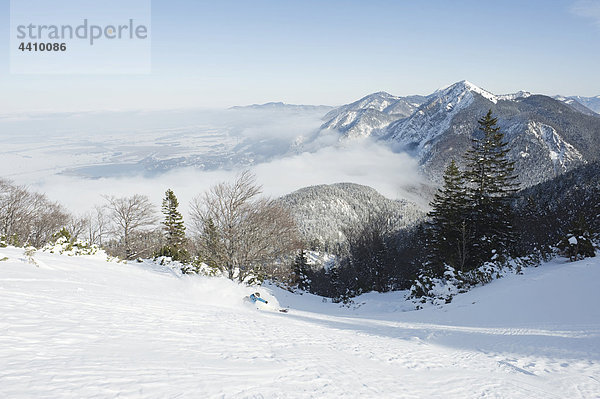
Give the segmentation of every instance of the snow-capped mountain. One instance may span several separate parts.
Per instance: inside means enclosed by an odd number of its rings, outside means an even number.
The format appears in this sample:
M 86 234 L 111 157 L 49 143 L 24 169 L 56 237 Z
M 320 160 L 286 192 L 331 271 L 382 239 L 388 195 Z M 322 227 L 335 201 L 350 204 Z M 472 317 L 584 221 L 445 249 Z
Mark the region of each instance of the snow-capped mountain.
M 492 104 L 496 104 L 500 101 L 513 101 L 517 99 L 530 97 L 530 93 L 521 91 L 517 93 L 497 96 L 466 81 L 462 81 L 438 90 L 429 96 L 427 101 L 413 114 L 404 120 L 400 120 L 391 125 L 388 131 L 389 138 L 412 149 L 422 150 L 428 147 L 432 141 L 440 136 L 450 128 L 455 117 L 462 111 L 472 106 L 475 100 L 486 100 Z
M 404 200 L 392 200 L 385 197 L 371 187 L 350 183 L 336 183 L 338 184 L 310 186 L 300 189 L 279 199 L 292 213 L 298 224 L 304 239 L 307 243 L 316 242 L 328 249 L 334 248 L 333 246 L 346 241 L 346 234 L 349 229 L 359 227 L 360 223 L 381 215 L 388 217 L 393 231 L 413 225 L 424 217 L 424 211 L 414 203 Z
M 572 96 L 568 98 L 570 98 L 575 100 L 586 107 L 595 112 L 600 114 L 600 95 L 592 97 Z
M 372 135 L 376 135 L 387 127 L 391 122 L 410 115 L 427 99 L 422 96 L 398 97 L 385 92 L 379 92 L 364 97 L 357 101 L 340 107 L 333 110 L 326 114 L 323 119 L 325 121 L 321 127 L 323 129 L 334 129 L 340 131 L 346 137 L 354 138 L 359 137 L 368 137 Z
M 580 112 L 590 115 L 595 115 L 600 113 L 600 96 L 596 97 L 585 97 L 575 96 L 567 97 L 559 95 L 552 97 L 557 100 L 565 103 L 571 106 Z
M 369 104 L 369 96 L 354 103 L 331 111 L 326 115 L 335 116 L 337 121 L 351 120 L 360 126 L 359 132 L 377 132 L 375 136 L 397 149 L 408 151 L 418 158 L 425 172 L 435 180 L 439 180 L 448 162 L 452 159 L 459 161 L 471 144 L 471 140 L 478 131 L 478 121 L 490 108 L 498 119 L 498 123 L 512 147 L 511 157 L 516 163 L 516 168 L 523 186 L 529 186 L 551 178 L 586 162 L 600 158 L 600 117 L 592 112 L 585 112 L 573 104 L 524 91 L 511 94 L 497 95 L 465 80 L 440 89 L 425 98 L 424 102 L 409 116 L 397 116 L 395 121 L 389 122 L 393 114 L 385 114 L 386 120 L 380 118 L 372 122 L 363 116 L 359 121 L 354 117 L 355 109 L 361 105 Z M 379 110 L 390 106 L 380 100 Z M 372 97 L 381 98 L 381 93 L 375 93 Z M 344 137 L 355 137 L 346 131 Z M 373 105 L 373 111 L 381 112 Z
M 478 94 L 492 102 L 495 103 L 502 100 L 514 100 L 520 98 L 526 98 L 532 95 L 531 93 L 526 91 L 521 91 L 514 93 L 500 95 L 496 95 L 486 90 L 481 88 L 466 80 L 464 80 L 439 89 L 431 95 L 427 96 L 428 100 L 439 98 L 444 98 L 461 97 L 469 93 L 474 93 Z M 467 97 L 467 99 L 471 99 L 471 97 Z
M 498 123 L 512 147 L 511 157 L 516 163 L 516 168 L 524 187 L 546 180 L 588 161 L 598 159 L 600 140 L 600 118 L 579 111 L 575 108 L 548 97 L 522 92 L 510 95 L 495 95 L 468 82 L 462 81 L 435 93 L 410 117 L 389 125 L 387 139 L 395 145 L 409 149 L 416 154 L 427 172 L 434 177 L 439 177 L 450 159 L 460 159 L 471 143 L 471 139 L 478 130 L 477 120 L 491 108 L 498 119 Z

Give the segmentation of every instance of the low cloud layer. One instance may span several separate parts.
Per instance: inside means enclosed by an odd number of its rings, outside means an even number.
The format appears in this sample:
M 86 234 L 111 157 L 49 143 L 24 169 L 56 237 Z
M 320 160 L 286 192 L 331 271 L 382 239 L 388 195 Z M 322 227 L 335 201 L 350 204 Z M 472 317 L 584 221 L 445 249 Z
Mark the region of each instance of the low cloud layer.
M 417 162 L 406 153 L 395 153 L 385 146 L 366 140 L 361 140 L 337 146 L 326 147 L 312 153 L 304 153 L 255 166 L 254 170 L 258 177 L 264 184 L 267 191 L 274 195 L 282 195 L 306 186 L 318 184 L 328 184 L 340 182 L 351 182 L 370 186 L 376 189 L 389 198 L 402 198 L 406 196 L 405 188 L 421 183 Z
M 422 182 L 415 160 L 403 153 L 395 153 L 382 145 L 365 141 L 358 143 L 324 148 L 315 152 L 307 152 L 262 163 L 250 168 L 256 175 L 258 183 L 262 185 L 264 194 L 273 197 L 284 195 L 305 186 L 343 182 L 351 182 L 371 186 L 389 198 L 411 198 L 410 189 Z M 158 207 L 168 187 L 174 190 L 180 201 L 183 210 L 187 212 L 187 208 L 191 199 L 220 181 L 232 181 L 242 169 L 203 171 L 192 168 L 183 168 L 153 177 L 134 176 L 122 178 L 111 178 L 89 179 L 55 174 L 31 183 L 32 188 L 45 193 L 52 199 L 60 202 L 72 211 L 80 213 L 92 208 L 93 204 L 103 204 L 103 195 L 128 196 L 135 194 L 146 194 Z
M 10 178 L 46 194 L 77 214 L 104 202 L 103 195 L 128 196 L 135 194 L 146 194 L 159 207 L 165 191 L 170 188 L 176 193 L 185 213 L 191 199 L 220 181 L 232 181 L 241 170 L 249 168 L 255 173 L 265 195 L 277 197 L 309 185 L 350 182 L 371 186 L 387 197 L 417 199 L 410 194 L 422 182 L 416 161 L 406 154 L 393 152 L 388 146 L 367 139 L 341 142 L 336 131 L 318 131 L 324 110 L 276 109 L 243 109 L 212 111 L 189 110 L 157 112 L 43 115 L 20 120 L 0 121 L 1 176 Z M 168 166 L 153 170 L 154 165 Z

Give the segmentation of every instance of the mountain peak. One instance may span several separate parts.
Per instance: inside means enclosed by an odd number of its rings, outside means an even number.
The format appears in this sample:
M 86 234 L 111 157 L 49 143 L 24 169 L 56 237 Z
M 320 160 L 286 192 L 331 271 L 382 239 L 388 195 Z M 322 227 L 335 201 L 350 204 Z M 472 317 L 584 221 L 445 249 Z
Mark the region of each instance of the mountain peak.
M 380 92 L 375 92 L 369 95 L 365 96 L 366 97 L 382 96 L 383 97 L 392 97 L 396 98 L 397 97 L 385 91 L 378 91 Z
M 481 90 L 478 86 L 474 84 L 467 80 L 462 80 L 442 87 L 435 91 L 435 93 L 440 92 L 445 92 L 449 90 L 453 90 L 459 88 L 461 88 L 467 90 Z
M 471 82 L 466 80 L 463 80 L 437 90 L 433 95 L 439 97 L 450 95 L 452 97 L 459 96 L 463 96 L 466 91 L 476 93 L 496 104 L 499 100 L 514 100 L 518 98 L 525 98 L 531 96 L 531 93 L 526 91 L 519 91 L 515 93 L 499 95 L 497 95 L 476 85 Z
M 396 101 L 400 98 L 384 91 L 378 91 L 380 92 L 375 92 L 367 95 L 363 97 L 354 103 L 363 104 L 375 102 L 390 101 Z
M 453 84 L 437 90 L 433 95 L 437 95 L 438 97 L 445 96 L 449 96 L 453 97 L 458 96 L 463 96 L 465 92 L 469 92 L 476 93 L 491 101 L 495 104 L 498 100 L 498 97 L 492 93 L 479 87 L 476 85 L 466 80 L 462 80 Z
M 389 124 L 397 119 L 410 116 L 427 98 L 419 96 L 403 97 L 394 96 L 384 91 L 380 91 L 367 95 L 352 103 L 344 105 L 329 112 L 323 118 L 324 122 L 321 127 L 323 129 L 334 129 L 340 131 L 347 137 L 367 137 L 386 128 Z
M 463 80 L 457 83 L 460 84 L 461 84 L 468 88 L 469 90 L 474 91 L 485 91 L 478 86 L 467 80 Z
M 347 107 L 353 108 L 364 109 L 374 109 L 381 112 L 393 103 L 398 101 L 401 98 L 382 91 L 367 95 L 355 102 L 347 105 Z

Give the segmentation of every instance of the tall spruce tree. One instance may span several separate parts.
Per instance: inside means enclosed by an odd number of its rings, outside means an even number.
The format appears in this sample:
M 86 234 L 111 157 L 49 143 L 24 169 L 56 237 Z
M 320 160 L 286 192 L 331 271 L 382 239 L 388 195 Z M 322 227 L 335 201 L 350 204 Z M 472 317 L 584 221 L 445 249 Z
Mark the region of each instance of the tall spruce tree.
M 504 136 L 497 124 L 497 118 L 493 117 L 491 108 L 486 115 L 478 121 L 482 136 L 474 138 L 472 142 L 472 148 L 466 152 L 465 157 L 467 168 L 465 177 L 469 185 L 468 197 L 470 210 L 469 215 L 473 244 L 471 248 L 471 255 L 468 261 L 468 268 L 476 268 L 486 261 L 495 260 L 502 261 L 507 254 L 514 242 L 514 238 L 512 222 L 512 210 L 510 204 L 513 195 L 517 190 L 518 185 L 514 171 L 514 162 L 510 161 L 507 156 L 509 150 L 508 143 L 504 140 Z
M 185 228 L 182 215 L 178 210 L 179 203 L 174 193 L 171 189 L 168 189 L 165 194 L 162 204 L 162 212 L 165 218 L 162 223 L 165 241 L 165 244 L 159 254 L 165 256 L 170 256 L 175 260 L 185 260 L 188 256 L 185 246 L 186 242 L 185 232 Z
M 468 258 L 470 241 L 470 224 L 467 219 L 467 192 L 464 177 L 453 159 L 446 169 L 443 176 L 444 183 L 443 187 L 439 189 L 430 205 L 432 209 L 429 213 L 430 220 L 428 225 L 429 255 L 430 268 L 434 275 L 441 275 L 444 271 L 444 265 L 448 265 L 463 271 Z
M 300 290 L 307 291 L 310 289 L 311 281 L 309 276 L 310 270 L 310 266 L 307 259 L 305 250 L 301 249 L 297 255 L 294 261 L 293 266 L 293 272 L 295 283 Z

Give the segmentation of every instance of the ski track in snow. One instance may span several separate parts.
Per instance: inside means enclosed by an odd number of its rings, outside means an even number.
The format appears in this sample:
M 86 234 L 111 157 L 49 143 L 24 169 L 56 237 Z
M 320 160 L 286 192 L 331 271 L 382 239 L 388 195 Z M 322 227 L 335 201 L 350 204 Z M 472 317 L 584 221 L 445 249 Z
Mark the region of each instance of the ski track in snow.
M 289 314 L 257 310 L 243 305 L 241 298 L 254 290 L 219 279 L 178 277 L 165 268 L 143 264 L 107 263 L 95 257 L 68 257 L 37 252 L 34 258 L 47 267 L 39 268 L 25 261 L 21 249 L 0 248 L 0 258 L 10 258 L 0 263 L 0 397 L 15 398 L 325 398 L 587 398 L 600 397 L 600 322 L 596 312 L 568 321 L 546 318 L 546 322 L 508 323 L 501 318 L 496 324 L 476 318 L 480 309 L 469 316 L 467 305 L 471 302 L 502 301 L 494 293 L 509 283 L 517 290 L 543 282 L 561 271 L 581 280 L 598 281 L 600 263 L 551 265 L 537 269 L 529 275 L 509 277 L 461 296 L 444 308 L 409 312 L 369 311 L 370 296 L 358 310 L 342 308 L 309 295 L 297 296 L 275 288 L 261 288 L 270 302 L 292 307 Z M 597 301 L 580 305 L 585 309 L 597 307 Z

